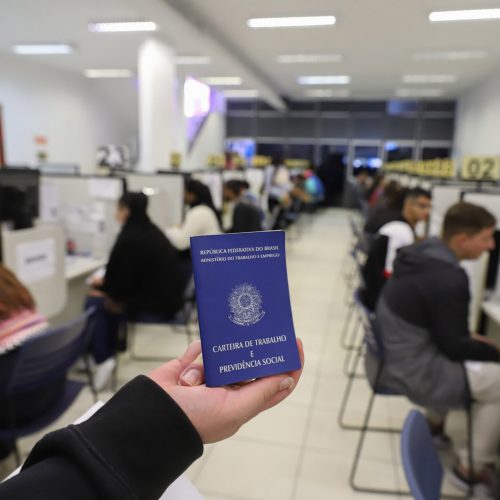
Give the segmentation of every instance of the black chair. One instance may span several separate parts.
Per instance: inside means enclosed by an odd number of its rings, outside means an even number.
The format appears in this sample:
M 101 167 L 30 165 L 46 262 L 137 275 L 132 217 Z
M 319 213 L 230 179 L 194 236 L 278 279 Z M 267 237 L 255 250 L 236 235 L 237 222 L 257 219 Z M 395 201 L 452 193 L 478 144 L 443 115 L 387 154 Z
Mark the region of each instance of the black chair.
M 356 305 L 360 312 L 360 318 L 363 330 L 363 344 L 356 349 L 352 370 L 348 378 L 338 417 L 339 426 L 346 430 L 356 430 L 360 432 L 350 473 L 349 482 L 353 490 L 362 492 L 389 495 L 406 495 L 409 493 L 398 489 L 380 488 L 372 488 L 361 485 L 356 482 L 356 476 L 367 432 L 390 433 L 399 433 L 401 428 L 369 426 L 375 395 L 394 396 L 404 396 L 399 393 L 380 386 L 380 379 L 384 365 L 385 355 L 374 313 L 365 308 L 358 296 Z M 377 358 L 379 362 L 377 371 L 365 412 L 361 425 L 346 423 L 344 418 L 349 398 L 356 375 L 356 369 L 366 350 Z
M 151 325 L 167 328 L 180 328 L 186 334 L 187 344 L 188 346 L 193 338 L 193 333 L 191 327 L 196 314 L 196 303 L 193 279 L 191 277 L 184 293 L 183 300 L 183 306 L 173 319 L 169 320 L 160 321 L 156 318 L 147 315 L 139 316 L 127 322 L 125 326 L 127 336 L 130 340 L 130 353 L 131 359 L 138 361 L 166 361 L 172 358 L 157 356 L 148 356 L 137 353 L 137 330 Z M 115 371 L 115 380 L 116 378 L 116 369 Z
M 91 308 L 65 326 L 48 330 L 41 335 L 31 338 L 10 354 L 13 358 L 11 368 L 6 376 L 0 382 L 0 397 L 4 402 L 0 411 L 6 415 L 8 424 L 0 426 L 0 440 L 13 442 L 18 466 L 22 460 L 17 445 L 17 439 L 35 433 L 48 426 L 63 414 L 72 404 L 86 383 L 66 378 L 68 371 L 80 357 L 84 357 L 89 385 L 96 401 L 98 396 L 94 388 L 91 372 L 86 353 L 92 332 L 92 316 L 95 309 Z M 16 415 L 15 400 L 19 398 L 42 391 L 56 383 L 62 383 L 63 387 L 62 391 L 41 415 L 26 422 L 19 421 Z
M 367 432 L 390 433 L 401 433 L 401 428 L 369 426 L 375 395 L 388 396 L 406 396 L 398 392 L 382 386 L 380 382 L 385 362 L 385 350 L 380 330 L 376 320 L 375 314 L 367 309 L 360 300 L 358 295 L 357 303 L 358 309 L 363 312 L 361 316 L 364 336 L 364 344 L 357 349 L 351 373 L 348 379 L 338 417 L 338 422 L 341 428 L 348 430 L 359 430 L 360 433 L 349 477 L 349 482 L 353 490 L 361 492 L 389 495 L 408 495 L 407 491 L 385 488 L 372 488 L 361 485 L 356 482 L 356 476 Z M 345 422 L 344 418 L 348 400 L 351 392 L 358 364 L 366 351 L 377 359 L 378 363 L 363 421 L 362 425 L 354 425 Z M 467 442 L 468 448 L 469 470 L 473 472 L 472 438 L 472 413 L 471 408 L 472 404 L 470 398 L 465 407 L 467 418 Z M 470 496 L 472 493 L 472 486 L 469 491 Z

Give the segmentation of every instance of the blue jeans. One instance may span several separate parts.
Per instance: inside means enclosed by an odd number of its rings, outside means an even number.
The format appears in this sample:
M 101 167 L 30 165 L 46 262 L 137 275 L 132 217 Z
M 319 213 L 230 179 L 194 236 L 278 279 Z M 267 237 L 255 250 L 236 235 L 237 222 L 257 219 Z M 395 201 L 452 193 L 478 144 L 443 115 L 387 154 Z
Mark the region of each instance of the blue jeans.
M 114 356 L 117 350 L 117 341 L 120 328 L 126 320 L 124 314 L 115 314 L 105 309 L 104 304 L 104 297 L 96 297 L 88 296 L 85 303 L 85 310 L 92 306 L 96 308 L 94 319 L 94 329 L 89 346 L 89 350 L 97 365 Z

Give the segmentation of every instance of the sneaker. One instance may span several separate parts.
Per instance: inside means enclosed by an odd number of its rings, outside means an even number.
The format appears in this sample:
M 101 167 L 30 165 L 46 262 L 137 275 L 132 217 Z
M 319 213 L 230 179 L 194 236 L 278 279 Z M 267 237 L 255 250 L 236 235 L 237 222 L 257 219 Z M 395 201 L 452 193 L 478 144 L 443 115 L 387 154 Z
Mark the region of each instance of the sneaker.
M 462 473 L 457 464 L 455 464 L 449 474 L 450 481 L 456 488 L 465 493 L 469 492 L 471 488 L 474 495 L 480 494 L 482 499 L 484 494 L 487 498 L 498 498 L 499 485 L 498 478 L 498 473 L 493 465 L 488 466 L 480 472 L 482 473 L 473 479 L 467 477 Z
M 447 434 L 443 433 L 439 433 L 437 434 L 433 434 L 432 437 L 432 441 L 435 447 L 436 448 L 440 450 L 446 450 L 451 449 L 453 445 L 453 441 L 452 440 Z
M 95 390 L 99 391 L 103 389 L 109 381 L 116 365 L 116 362 L 114 358 L 109 358 L 101 363 L 94 366 L 93 373 L 93 379 Z

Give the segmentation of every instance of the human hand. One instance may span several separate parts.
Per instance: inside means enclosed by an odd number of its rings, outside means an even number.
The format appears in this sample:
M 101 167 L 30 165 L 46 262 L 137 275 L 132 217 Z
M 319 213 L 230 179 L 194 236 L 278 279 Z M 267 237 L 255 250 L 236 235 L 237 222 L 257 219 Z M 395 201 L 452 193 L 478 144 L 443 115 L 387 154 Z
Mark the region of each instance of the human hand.
M 104 279 L 103 277 L 95 276 L 93 277 L 92 277 L 90 281 L 90 285 L 94 287 L 99 287 L 103 285 L 104 283 Z
M 230 437 L 245 423 L 263 411 L 275 406 L 282 401 L 293 391 L 302 373 L 302 368 L 288 374 L 276 375 L 260 379 L 238 386 L 210 388 L 203 384 L 204 374 L 202 365 L 196 362 L 197 358 L 201 352 L 201 345 L 199 341 L 191 344 L 182 357 L 165 364 L 151 372 L 148 376 L 168 393 L 186 414 L 198 432 L 204 443 L 211 443 Z M 302 342 L 297 340 L 302 367 L 304 363 L 304 356 Z

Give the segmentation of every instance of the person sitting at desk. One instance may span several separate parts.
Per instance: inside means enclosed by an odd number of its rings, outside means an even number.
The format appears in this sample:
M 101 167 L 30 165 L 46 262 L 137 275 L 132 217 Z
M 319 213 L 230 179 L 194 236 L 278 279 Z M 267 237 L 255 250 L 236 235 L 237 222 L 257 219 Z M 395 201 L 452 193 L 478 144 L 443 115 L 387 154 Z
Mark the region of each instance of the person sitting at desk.
M 302 369 L 290 373 L 262 378 L 236 387 L 206 387 L 203 383 L 204 376 L 203 367 L 195 362 L 201 351 L 200 342 L 194 342 L 180 358 L 162 365 L 147 376 L 139 376 L 124 386 L 94 415 L 84 422 L 50 433 L 35 445 L 20 473 L 0 485 L 0 497 L 12 500 L 35 498 L 39 500 L 67 499 L 76 500 L 157 500 L 174 480 L 203 454 L 203 444 L 213 443 L 231 437 L 244 424 L 262 412 L 275 406 L 287 398 L 299 382 Z M 302 365 L 304 358 L 302 345 L 299 340 L 298 344 Z
M 394 265 L 394 273 L 383 289 L 376 311 L 377 320 L 385 353 L 385 360 L 378 382 L 378 386 L 407 396 L 411 401 L 428 409 L 428 420 L 433 435 L 443 435 L 444 420 L 447 410 L 463 407 L 472 400 L 472 439 L 474 476 L 468 467 L 468 452 L 462 448 L 459 453 L 459 461 L 453 469 L 454 482 L 466 489 L 468 482 L 488 482 L 493 476 L 493 465 L 497 462 L 500 439 L 500 362 L 499 347 L 487 338 L 469 334 L 468 317 L 470 297 L 468 278 L 459 261 L 466 259 L 478 259 L 484 252 L 494 248 L 495 217 L 482 207 L 463 202 L 451 206 L 445 216 L 441 238 L 432 238 L 400 250 Z M 379 366 L 379 359 L 368 350 L 365 362 L 369 380 L 373 385 Z
M 116 351 L 119 327 L 126 317 L 133 318 L 144 316 L 154 317 L 158 322 L 172 319 L 182 306 L 184 290 L 187 284 L 183 279 L 178 254 L 160 229 L 152 223 L 147 214 L 148 197 L 142 193 L 127 192 L 120 199 L 117 206 L 116 219 L 123 226 L 112 249 L 104 277 L 91 282 L 94 288 L 87 299 L 85 307 L 96 306 L 95 330 L 91 342 L 91 351 L 97 364 L 94 380 L 97 389 L 102 388 L 111 374 L 115 364 L 113 357 Z
M 9 269 L 0 264 L 0 385 L 5 376 L 14 369 L 18 347 L 28 339 L 47 330 L 49 325 L 47 319 L 36 311 L 35 301 L 29 292 Z M 61 393 L 64 387 L 59 380 L 48 385 L 44 391 L 31 392 L 17 399 L 13 409 L 17 422 L 28 422 L 42 414 L 45 410 Z M 14 449 L 13 442 L 0 441 L 0 459 L 6 458 Z M 0 424 L 5 425 L 9 422 L 10 414 L 6 411 L 7 407 L 0 394 Z
M 385 224 L 380 228 L 377 234 L 370 242 L 366 261 L 362 270 L 365 287 L 363 291 L 363 302 L 370 310 L 374 310 L 379 296 L 383 287 L 393 271 L 393 264 L 397 251 L 401 248 L 412 244 L 416 241 L 415 227 L 419 222 L 428 220 L 431 208 L 431 193 L 420 188 L 413 188 L 406 192 L 402 210 L 396 218 Z
M 261 213 L 257 207 L 252 204 L 244 202 L 241 199 L 242 188 L 243 188 L 241 181 L 237 180 L 229 180 L 224 185 L 223 191 L 225 201 L 232 203 L 233 207 L 232 214 L 232 219 L 230 227 L 227 231 L 229 233 L 250 232 L 262 230 Z
M 171 227 L 166 230 L 166 234 L 172 245 L 180 251 L 188 251 L 190 247 L 190 237 L 214 234 L 221 234 L 221 229 L 220 216 L 214 205 L 210 191 L 206 185 L 199 181 L 191 179 L 186 183 L 184 196 L 186 204 L 191 208 L 187 212 L 183 224 L 179 227 Z

